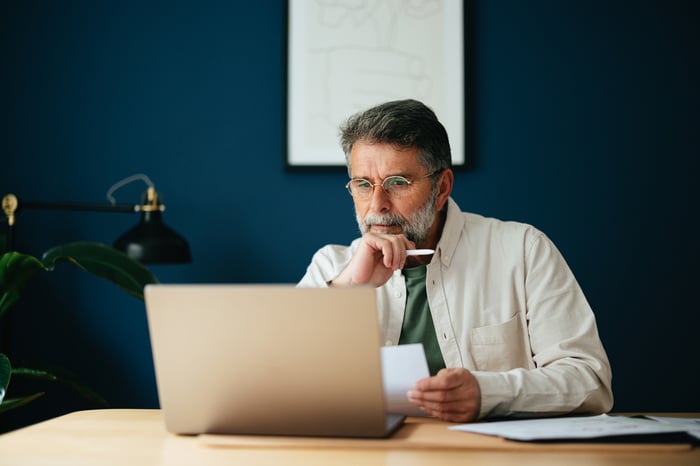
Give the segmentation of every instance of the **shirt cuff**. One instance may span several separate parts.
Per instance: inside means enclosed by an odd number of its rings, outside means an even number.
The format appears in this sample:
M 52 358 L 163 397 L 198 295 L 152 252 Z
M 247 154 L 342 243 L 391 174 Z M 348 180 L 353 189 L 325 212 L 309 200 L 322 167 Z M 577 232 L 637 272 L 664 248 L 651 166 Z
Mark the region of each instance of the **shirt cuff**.
M 502 372 L 473 371 L 472 374 L 479 385 L 481 396 L 480 409 L 478 415 L 478 419 L 484 419 L 492 415 L 496 408 L 512 399 L 514 395 L 508 390 L 509 382 Z

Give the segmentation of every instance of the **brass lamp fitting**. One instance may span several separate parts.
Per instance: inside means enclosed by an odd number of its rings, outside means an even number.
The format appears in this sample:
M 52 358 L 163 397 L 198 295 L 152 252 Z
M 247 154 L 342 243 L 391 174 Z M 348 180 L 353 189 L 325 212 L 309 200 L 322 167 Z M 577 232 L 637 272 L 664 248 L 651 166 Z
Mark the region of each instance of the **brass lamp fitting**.
M 139 206 L 138 205 L 136 211 L 150 212 L 159 211 L 161 212 L 165 210 L 165 206 L 159 203 L 158 198 L 157 192 L 153 186 L 148 186 L 146 194 L 146 202 Z
M 13 194 L 8 194 L 3 197 L 2 202 L 2 208 L 4 212 L 7 217 L 9 226 L 13 226 L 15 221 L 15 213 L 17 209 L 18 205 L 18 201 L 17 197 Z

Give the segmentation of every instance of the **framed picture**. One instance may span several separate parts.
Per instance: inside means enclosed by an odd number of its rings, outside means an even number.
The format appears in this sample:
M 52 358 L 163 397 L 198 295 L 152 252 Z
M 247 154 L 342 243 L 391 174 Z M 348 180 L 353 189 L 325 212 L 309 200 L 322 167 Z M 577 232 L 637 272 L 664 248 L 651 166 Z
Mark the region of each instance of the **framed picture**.
M 465 13 L 463 0 L 441 0 L 352 2 L 319 0 L 287 0 L 287 49 L 286 168 L 290 170 L 345 168 L 344 155 L 339 143 L 339 127 L 350 115 L 386 101 L 408 98 L 420 100 L 434 110 L 449 134 L 454 167 L 466 165 L 465 66 Z

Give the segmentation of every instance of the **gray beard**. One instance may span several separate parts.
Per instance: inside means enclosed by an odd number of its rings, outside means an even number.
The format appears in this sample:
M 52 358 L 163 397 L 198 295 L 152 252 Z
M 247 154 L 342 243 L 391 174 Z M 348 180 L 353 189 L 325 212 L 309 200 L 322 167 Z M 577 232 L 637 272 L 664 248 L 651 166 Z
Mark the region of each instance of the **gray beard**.
M 408 219 L 395 214 L 368 214 L 362 219 L 356 212 L 356 219 L 360 230 L 362 234 L 366 234 L 372 225 L 396 225 L 400 226 L 407 238 L 417 245 L 421 244 L 426 238 L 429 230 L 435 221 L 437 192 L 434 189 L 429 199 Z

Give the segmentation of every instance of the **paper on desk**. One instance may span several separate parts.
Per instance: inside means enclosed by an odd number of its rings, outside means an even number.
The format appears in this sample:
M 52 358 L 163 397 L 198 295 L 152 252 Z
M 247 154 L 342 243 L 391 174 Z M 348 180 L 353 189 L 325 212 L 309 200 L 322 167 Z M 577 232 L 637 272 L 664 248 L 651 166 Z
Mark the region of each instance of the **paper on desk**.
M 674 432 L 686 432 L 686 428 L 663 423 L 648 419 L 619 416 L 609 416 L 604 414 L 595 416 L 507 421 L 500 421 L 462 425 L 450 427 L 450 429 L 503 437 L 508 439 L 521 441 L 583 439 L 591 439 L 603 437 L 648 434 L 658 434 Z
M 429 372 L 423 346 L 422 344 L 407 344 L 409 345 L 387 346 L 381 348 L 382 372 L 385 398 L 387 405 L 387 412 L 415 416 L 427 416 L 424 412 L 408 401 L 406 392 L 413 387 L 418 380 L 429 376 Z
M 680 418 L 674 417 L 652 416 L 646 416 L 650 419 L 678 427 L 683 427 L 687 433 L 700 440 L 700 418 Z

